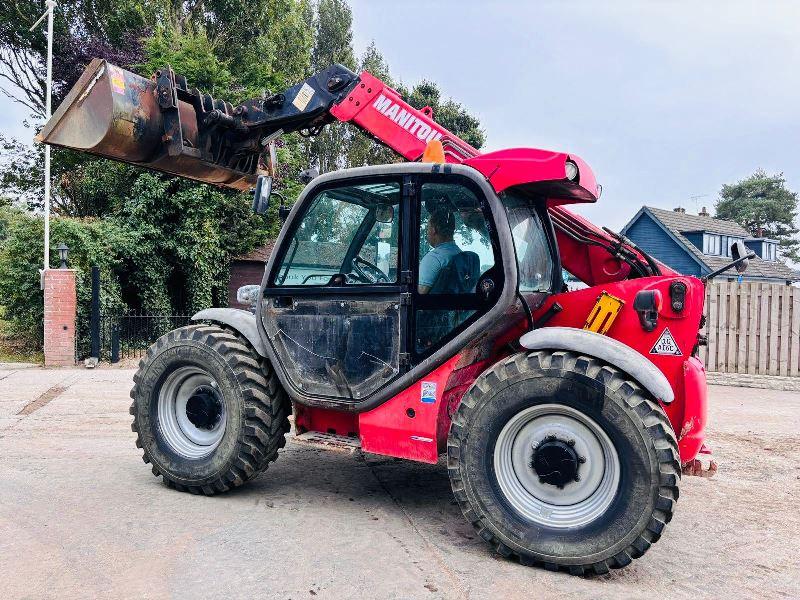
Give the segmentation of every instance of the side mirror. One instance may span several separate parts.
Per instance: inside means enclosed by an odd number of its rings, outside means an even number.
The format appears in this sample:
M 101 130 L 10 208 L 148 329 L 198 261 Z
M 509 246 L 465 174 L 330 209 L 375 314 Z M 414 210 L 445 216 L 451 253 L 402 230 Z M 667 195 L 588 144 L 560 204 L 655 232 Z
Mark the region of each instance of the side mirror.
M 237 302 L 246 305 L 253 308 L 257 303 L 260 287 L 259 285 L 245 285 L 237 289 Z
M 252 208 L 254 213 L 260 215 L 266 215 L 269 207 L 269 202 L 272 189 L 272 185 L 273 181 L 271 176 L 261 175 L 258 178 L 254 192 Z
M 751 254 L 745 244 L 740 239 L 730 246 L 731 257 L 734 261 L 738 261 L 743 258 L 744 259 L 734 265 L 737 272 L 742 273 L 746 271 L 749 265 L 749 259 Z
M 301 183 L 306 184 L 310 183 L 314 179 L 320 175 L 318 167 L 311 167 L 300 172 L 299 177 Z

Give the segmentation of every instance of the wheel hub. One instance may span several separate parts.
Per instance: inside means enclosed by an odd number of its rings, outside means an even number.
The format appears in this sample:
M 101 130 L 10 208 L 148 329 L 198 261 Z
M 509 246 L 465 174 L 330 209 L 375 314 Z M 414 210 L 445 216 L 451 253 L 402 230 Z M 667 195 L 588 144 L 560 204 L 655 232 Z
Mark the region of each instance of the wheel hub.
M 207 386 L 200 386 L 194 392 L 187 401 L 186 408 L 186 413 L 189 420 L 197 429 L 212 430 L 219 421 L 222 415 L 222 405 L 213 389 Z
M 535 447 L 531 462 L 531 467 L 538 476 L 540 482 L 556 486 L 560 489 L 571 483 L 580 481 L 579 465 L 586 460 L 578 454 L 574 448 L 575 444 L 574 440 L 562 440 L 551 434 Z
M 195 365 L 185 365 L 177 368 L 166 378 L 158 394 L 157 414 L 159 429 L 162 439 L 177 453 L 186 459 L 200 459 L 212 453 L 224 437 L 227 423 L 227 412 L 224 398 L 214 378 L 204 369 Z
M 497 482 L 503 495 L 516 512 L 528 521 L 549 527 L 564 528 L 578 527 L 592 521 L 602 514 L 613 501 L 618 489 L 621 471 L 619 458 L 613 443 L 598 423 L 586 413 L 567 405 L 551 403 L 533 405 L 512 416 L 499 433 L 495 444 L 493 460 Z

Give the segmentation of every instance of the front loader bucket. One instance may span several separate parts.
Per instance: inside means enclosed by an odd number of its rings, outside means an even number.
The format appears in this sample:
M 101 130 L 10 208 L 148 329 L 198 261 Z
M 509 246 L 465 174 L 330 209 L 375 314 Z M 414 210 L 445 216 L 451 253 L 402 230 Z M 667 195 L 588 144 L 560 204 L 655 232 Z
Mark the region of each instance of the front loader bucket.
M 246 191 L 255 183 L 255 165 L 249 164 L 247 169 L 237 169 L 205 161 L 200 150 L 196 108 L 191 104 L 181 99 L 172 87 L 165 89 L 159 86 L 161 80 L 151 80 L 110 64 L 101 59 L 93 59 L 80 78 L 36 138 L 40 142 L 85 152 L 209 183 Z M 170 69 L 164 74 L 175 78 Z M 161 78 L 161 70 L 156 75 Z

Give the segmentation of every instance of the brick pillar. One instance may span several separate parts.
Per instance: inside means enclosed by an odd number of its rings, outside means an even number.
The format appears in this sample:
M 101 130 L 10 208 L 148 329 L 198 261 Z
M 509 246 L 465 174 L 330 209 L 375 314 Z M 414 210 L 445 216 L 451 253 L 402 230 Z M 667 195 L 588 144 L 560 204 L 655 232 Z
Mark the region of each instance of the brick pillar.
M 44 344 L 45 366 L 70 366 L 75 365 L 75 353 L 76 301 L 76 273 L 74 269 L 49 269 L 44 271 Z

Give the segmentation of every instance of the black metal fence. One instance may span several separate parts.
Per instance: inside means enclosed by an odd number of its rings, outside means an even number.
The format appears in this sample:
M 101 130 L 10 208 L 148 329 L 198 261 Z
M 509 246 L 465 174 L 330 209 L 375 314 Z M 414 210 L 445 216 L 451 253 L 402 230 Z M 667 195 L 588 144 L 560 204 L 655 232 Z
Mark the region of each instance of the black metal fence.
M 149 346 L 161 336 L 176 328 L 182 327 L 190 323 L 191 315 L 155 315 L 132 311 L 130 312 L 100 315 L 98 336 L 100 351 L 98 357 L 103 358 L 107 357 L 112 363 L 116 363 L 122 358 L 137 358 L 143 356 Z
M 100 272 L 98 267 L 92 267 L 92 300 L 89 321 L 89 335 L 82 338 L 77 349 L 78 359 L 93 357 L 115 363 L 124 358 L 137 358 L 143 356 L 149 346 L 161 336 L 172 330 L 191 323 L 191 315 L 185 314 L 174 315 L 152 314 L 140 311 L 114 311 L 104 312 L 100 305 Z

